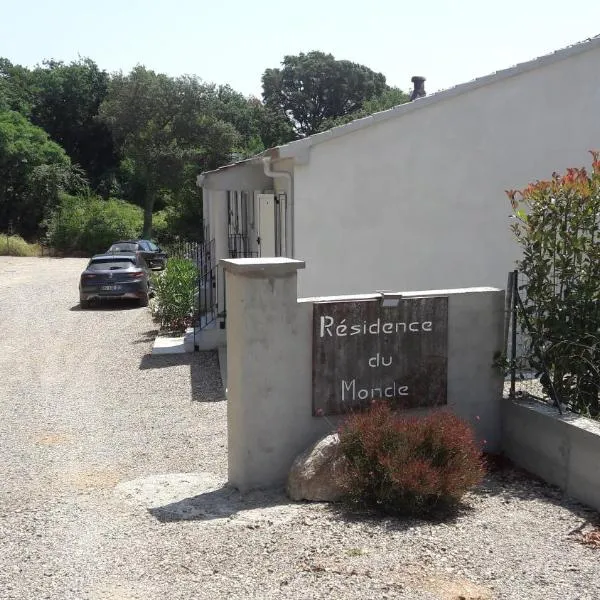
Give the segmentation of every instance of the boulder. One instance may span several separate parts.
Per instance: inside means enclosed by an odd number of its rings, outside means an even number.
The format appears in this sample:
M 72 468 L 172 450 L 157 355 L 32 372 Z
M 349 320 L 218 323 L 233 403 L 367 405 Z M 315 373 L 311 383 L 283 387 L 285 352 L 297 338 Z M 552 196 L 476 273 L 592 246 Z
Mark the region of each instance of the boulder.
M 341 452 L 338 434 L 330 434 L 310 447 L 296 458 L 290 470 L 287 486 L 287 494 L 294 501 L 304 500 L 334 502 L 339 501 L 344 493 L 339 479 L 346 467 L 346 460 Z

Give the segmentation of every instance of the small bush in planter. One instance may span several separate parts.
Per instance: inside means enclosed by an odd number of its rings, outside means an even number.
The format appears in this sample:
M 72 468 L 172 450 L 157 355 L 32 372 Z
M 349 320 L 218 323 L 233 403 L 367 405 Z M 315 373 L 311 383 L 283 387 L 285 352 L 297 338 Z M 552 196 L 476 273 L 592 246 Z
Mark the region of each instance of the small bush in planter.
M 181 333 L 194 322 L 194 313 L 195 295 L 198 284 L 198 269 L 190 260 L 171 258 L 168 262 L 165 270 L 158 275 L 154 275 L 152 280 L 155 293 L 155 301 L 152 308 L 154 319 L 159 322 L 162 328 L 170 332 Z
M 374 403 L 367 412 L 352 414 L 339 429 L 341 450 L 348 459 L 348 467 L 341 482 L 346 494 L 346 498 L 351 504 L 373 508 L 390 514 L 429 517 L 440 516 L 455 508 L 465 493 L 481 481 L 485 472 L 482 453 L 468 424 L 450 413 L 439 411 L 423 417 L 401 417 L 392 411 L 387 402 L 380 401 Z

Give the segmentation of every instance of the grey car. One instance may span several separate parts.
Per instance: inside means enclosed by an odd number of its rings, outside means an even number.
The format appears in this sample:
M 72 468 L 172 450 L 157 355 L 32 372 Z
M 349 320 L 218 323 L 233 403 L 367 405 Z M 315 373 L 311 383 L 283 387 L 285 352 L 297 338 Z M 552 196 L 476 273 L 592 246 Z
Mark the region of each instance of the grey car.
M 80 277 L 79 285 L 80 303 L 81 308 L 88 308 L 92 299 L 113 298 L 125 298 L 138 299 L 140 306 L 147 306 L 151 292 L 150 281 L 150 270 L 144 259 L 140 254 L 133 252 L 127 253 L 123 252 L 118 254 L 105 254 L 93 256 Z
M 139 252 L 143 257 L 151 270 L 161 270 L 165 269 L 167 261 L 167 254 L 158 246 L 149 240 L 123 240 L 113 243 L 107 251 L 107 254 L 126 252 Z

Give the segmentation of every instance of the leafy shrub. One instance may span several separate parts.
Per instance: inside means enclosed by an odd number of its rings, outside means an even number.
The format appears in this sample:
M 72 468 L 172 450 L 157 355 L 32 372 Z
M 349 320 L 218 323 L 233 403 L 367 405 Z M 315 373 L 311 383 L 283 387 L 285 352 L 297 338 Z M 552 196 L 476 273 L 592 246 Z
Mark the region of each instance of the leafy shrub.
M 531 366 L 542 372 L 542 359 L 550 372 L 553 388 L 548 377 L 543 376 L 541 380 L 547 394 L 552 398 L 555 390 L 559 399 L 577 412 L 596 418 L 600 416 L 600 283 L 600 152 L 591 152 L 593 158 L 591 174 L 584 168 L 571 168 L 563 175 L 554 173 L 550 180 L 532 183 L 521 191 L 513 190 L 507 192 L 514 212 L 513 230 L 524 255 L 518 266 L 526 280 L 522 294 L 525 312 L 521 317 L 532 340 Z
M 104 200 L 96 196 L 70 196 L 63 193 L 58 207 L 53 211 L 48 223 L 48 232 L 47 236 L 48 244 L 57 250 L 66 253 L 83 252 L 89 255 L 104 252 L 115 240 L 139 237 L 142 229 L 143 217 L 141 208 L 117 199 Z
M 198 281 L 198 270 L 194 263 L 188 260 L 171 258 L 168 262 L 165 270 L 153 276 L 153 284 L 155 292 L 155 299 L 152 310 L 155 320 L 159 322 L 162 328 L 175 332 L 184 332 L 185 328 L 192 325 L 194 320 L 194 302 Z
M 169 224 L 168 226 L 166 211 L 164 210 L 155 212 L 153 215 L 152 230 L 152 235 L 154 240 L 159 240 L 162 245 L 164 245 L 164 241 L 169 239 Z
M 0 237 L 0 255 L 18 256 L 22 257 L 35 256 L 40 256 L 40 248 L 38 244 L 28 244 L 22 237 L 15 235 L 2 235 Z
M 342 476 L 341 482 L 350 503 L 373 508 L 392 514 L 413 515 L 425 517 L 438 515 L 455 507 L 466 492 L 481 481 L 484 474 L 483 458 L 468 424 L 450 413 L 439 411 L 423 417 L 401 417 L 392 411 L 387 401 L 376 401 L 368 411 L 351 415 L 339 429 L 341 449 L 348 460 L 348 467 Z

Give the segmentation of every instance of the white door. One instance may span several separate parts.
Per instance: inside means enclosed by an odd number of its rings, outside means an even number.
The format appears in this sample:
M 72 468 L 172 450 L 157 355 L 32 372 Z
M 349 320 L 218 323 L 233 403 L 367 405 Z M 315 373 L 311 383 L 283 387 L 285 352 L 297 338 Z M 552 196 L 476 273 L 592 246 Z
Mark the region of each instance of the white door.
M 276 237 L 275 228 L 276 224 L 275 213 L 275 198 L 274 194 L 258 194 L 257 196 L 259 217 L 258 222 L 259 254 L 264 257 L 272 257 L 276 256 Z

